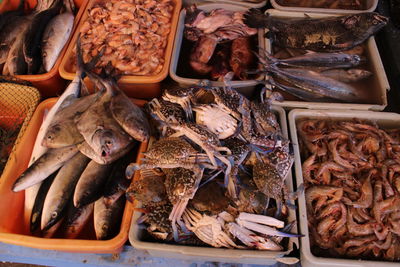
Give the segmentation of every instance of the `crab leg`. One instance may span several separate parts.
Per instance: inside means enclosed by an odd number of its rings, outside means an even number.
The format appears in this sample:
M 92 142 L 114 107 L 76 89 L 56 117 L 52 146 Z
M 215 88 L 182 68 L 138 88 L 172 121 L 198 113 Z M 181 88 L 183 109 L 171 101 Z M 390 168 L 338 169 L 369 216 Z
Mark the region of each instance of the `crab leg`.
M 189 199 L 181 199 L 173 206 L 173 210 L 171 212 L 169 216 L 169 220 L 171 220 L 172 230 L 173 228 L 173 230 L 174 239 L 177 243 L 179 239 L 178 235 L 178 231 L 176 223 L 182 216 L 182 215 L 184 212 L 188 203 Z
M 244 212 L 241 212 L 238 217 L 238 219 L 252 222 L 259 223 L 280 228 L 284 227 L 284 222 L 272 217 L 262 215 L 252 214 Z
M 252 230 L 266 235 L 273 236 L 292 237 L 300 237 L 303 235 L 289 233 L 285 233 L 277 230 L 273 228 L 268 226 L 262 225 L 256 223 L 245 221 L 238 219 L 236 219 L 237 222 L 240 226 L 245 227 L 250 230 Z

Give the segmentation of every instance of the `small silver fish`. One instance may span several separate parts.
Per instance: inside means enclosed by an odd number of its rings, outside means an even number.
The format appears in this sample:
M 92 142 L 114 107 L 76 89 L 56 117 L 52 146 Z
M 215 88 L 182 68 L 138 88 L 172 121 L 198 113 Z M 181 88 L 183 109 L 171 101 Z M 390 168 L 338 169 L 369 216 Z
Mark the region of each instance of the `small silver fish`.
M 104 198 L 102 197 L 95 202 L 94 207 L 94 226 L 97 240 L 101 240 L 110 239 L 114 237 L 118 232 L 121 222 L 126 200 L 125 201 L 125 197 L 121 197 L 115 202 L 109 206 L 105 205 Z
M 81 153 L 77 153 L 76 155 L 64 164 L 64 166 L 60 169 L 51 186 L 48 192 L 44 203 L 42 215 L 41 226 L 41 230 L 47 230 L 59 221 L 66 207 L 80 176 L 89 162 L 91 160 Z
M 50 149 L 38 159 L 27 169 L 21 175 L 15 182 L 13 185 L 12 190 L 16 192 L 23 190 L 44 180 L 50 175 L 61 167 L 64 163 L 70 159 L 78 152 L 78 148 L 75 146 L 66 147 L 57 149 Z
M 88 164 L 80 177 L 75 189 L 73 198 L 73 202 L 75 207 L 79 208 L 92 202 L 100 198 L 103 192 L 104 186 L 107 180 L 109 174 L 112 168 L 112 164 L 105 165 L 103 164 L 99 164 L 92 160 Z
M 333 70 L 328 70 L 321 72 L 322 75 L 339 81 L 347 83 L 356 82 L 367 78 L 373 75 L 370 71 L 369 71 L 361 69 L 350 69 L 346 70 L 342 69 L 331 69 Z
M 60 53 L 68 40 L 71 34 L 73 28 L 74 20 L 74 16 L 71 12 L 68 12 L 55 16 L 49 23 L 46 27 L 43 35 L 42 46 L 42 53 L 43 63 L 44 69 L 48 72 L 52 69 L 60 54 Z

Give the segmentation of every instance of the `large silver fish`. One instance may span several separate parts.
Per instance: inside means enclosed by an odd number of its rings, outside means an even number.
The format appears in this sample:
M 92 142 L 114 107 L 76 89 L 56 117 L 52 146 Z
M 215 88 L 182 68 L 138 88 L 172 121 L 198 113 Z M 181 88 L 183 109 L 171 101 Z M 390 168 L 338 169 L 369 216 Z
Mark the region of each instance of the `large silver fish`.
M 81 175 L 75 189 L 73 197 L 73 202 L 75 207 L 79 208 L 95 201 L 102 196 L 105 184 L 112 168 L 112 164 L 105 165 L 103 164 L 99 164 L 92 160 L 89 163 Z
M 57 149 L 50 149 L 25 170 L 21 175 L 14 183 L 12 189 L 15 193 L 16 192 L 23 190 L 44 180 L 50 175 L 64 165 L 64 163 L 70 159 L 78 152 L 78 148 L 75 146 L 66 147 Z
M 91 160 L 84 155 L 79 153 L 72 158 L 64 164 L 64 166 L 60 169 L 51 186 L 48 192 L 44 203 L 41 221 L 41 229 L 46 230 L 48 229 L 58 222 L 61 217 L 62 213 L 66 207 L 69 199 L 72 195 L 79 178 L 85 168 L 90 161 Z
M 46 72 L 49 72 L 53 67 L 70 36 L 73 28 L 74 20 L 74 15 L 70 12 L 65 12 L 53 18 L 46 27 L 46 28 L 43 34 L 42 47 L 42 55 L 43 65 Z
M 361 80 L 365 79 L 373 75 L 370 71 L 369 71 L 361 69 L 350 69 L 346 70 L 342 69 L 331 69 L 333 70 L 329 70 L 323 71 L 321 73 L 322 75 L 345 83 L 357 82 Z

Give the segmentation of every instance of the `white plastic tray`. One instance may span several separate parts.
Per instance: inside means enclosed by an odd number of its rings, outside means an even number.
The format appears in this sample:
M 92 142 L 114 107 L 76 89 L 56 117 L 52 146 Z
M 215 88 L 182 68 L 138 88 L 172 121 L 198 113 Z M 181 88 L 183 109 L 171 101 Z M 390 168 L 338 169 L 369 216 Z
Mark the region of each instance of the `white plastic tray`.
M 377 6 L 379 0 L 367 0 L 367 8 L 365 9 L 360 10 L 340 9 L 317 8 L 303 7 L 292 7 L 281 5 L 275 0 L 271 0 L 271 3 L 274 8 L 280 10 L 284 11 L 305 12 L 329 13 L 342 14 L 362 13 L 363 12 L 371 12 L 375 10 Z
M 179 19 L 177 28 L 171 62 L 169 72 L 172 79 L 177 82 L 182 86 L 185 87 L 199 84 L 201 80 L 199 79 L 182 77 L 177 75 L 177 69 L 181 50 L 182 42 L 184 35 L 184 22 L 186 14 L 186 10 L 182 9 Z M 245 11 L 249 8 L 242 5 L 236 5 L 225 3 L 202 3 L 197 6 L 198 8 L 209 12 L 217 8 L 221 8 L 232 11 Z M 259 83 L 253 80 L 246 80 L 244 81 L 233 81 L 229 84 L 238 91 L 246 96 L 250 96 L 253 92 L 254 87 Z M 264 47 L 264 43 L 265 39 L 263 36 L 264 33 L 263 30 L 258 30 L 258 44 L 260 49 Z M 224 86 L 224 82 L 211 81 L 211 86 L 215 86 L 220 87 Z M 260 75 L 256 80 L 262 80 L 266 77 L 264 75 Z
M 295 167 L 296 181 L 297 185 L 303 184 L 302 167 L 302 160 L 300 155 L 299 144 L 296 125 L 298 120 L 303 119 L 319 119 L 336 120 L 349 121 L 355 118 L 375 122 L 383 128 L 400 128 L 400 114 L 392 113 L 367 111 L 321 110 L 316 110 L 294 109 L 288 115 L 291 139 L 293 145 L 295 158 Z M 400 266 L 400 262 L 375 261 L 357 260 L 334 258 L 327 258 L 314 256 L 311 252 L 307 218 L 305 197 L 304 193 L 299 196 L 298 205 L 300 232 L 305 235 L 301 240 L 300 255 L 302 267 L 326 267 L 330 266 L 341 267 L 345 267 L 349 266 L 354 267 L 377 267 L 383 266 L 387 267 L 394 266 Z
M 293 257 L 284 257 L 287 255 L 294 249 L 294 243 L 298 249 L 298 238 L 289 238 L 288 251 L 278 252 L 253 250 L 231 249 L 204 247 L 177 245 L 167 244 L 155 242 L 149 242 L 141 240 L 144 229 L 141 230 L 136 220 L 143 214 L 137 211 L 134 211 L 129 234 L 129 241 L 134 248 L 146 250 L 150 255 L 157 257 L 171 257 L 195 261 L 197 260 L 247 264 L 255 264 L 272 265 L 278 261 L 288 264 L 293 264 L 299 261 L 298 259 Z M 288 138 L 288 132 L 285 112 L 283 108 L 276 106 L 272 106 L 272 111 L 277 115 L 284 137 Z M 286 182 L 289 190 L 293 190 L 292 174 L 290 172 L 286 180 Z M 289 209 L 289 221 L 296 220 L 296 210 Z M 297 226 L 296 224 L 292 230 L 293 234 L 297 232 Z
M 387 105 L 387 91 L 391 89 L 384 69 L 374 37 L 370 37 L 367 41 L 366 55 L 370 65 L 373 75 L 370 90 L 379 90 L 379 97 L 374 103 L 368 104 L 344 103 L 322 103 L 316 102 L 294 101 L 272 102 L 276 105 L 278 105 L 288 109 L 299 108 L 324 109 L 340 109 L 369 110 L 382 111 Z M 265 12 L 271 16 L 276 17 L 299 18 L 303 18 L 307 16 L 314 18 L 318 18 L 332 16 L 339 16 L 339 14 L 304 13 L 281 11 L 273 9 L 270 9 Z M 271 42 L 269 39 L 265 39 L 265 49 L 269 52 L 271 52 Z

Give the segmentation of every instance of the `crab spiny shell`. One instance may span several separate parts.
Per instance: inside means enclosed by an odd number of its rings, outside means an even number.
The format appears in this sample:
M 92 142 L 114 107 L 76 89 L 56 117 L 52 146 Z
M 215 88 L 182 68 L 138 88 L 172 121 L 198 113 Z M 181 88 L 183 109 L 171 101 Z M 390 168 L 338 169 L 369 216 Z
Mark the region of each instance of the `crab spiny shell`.
M 198 139 L 206 146 L 220 147 L 220 142 L 218 138 L 215 134 L 210 131 L 204 126 L 193 123 L 187 123 L 183 125 L 174 125 L 170 126 L 175 130 L 179 131 L 186 135 L 188 138 L 192 139 L 191 136 L 193 135 Z
M 226 146 L 231 151 L 234 161 L 240 164 L 248 154 L 251 150 L 249 145 L 248 143 L 237 138 L 231 138 L 224 140 L 224 146 Z
M 185 198 L 189 198 L 189 199 L 193 198 L 197 188 L 196 187 L 197 176 L 194 172 L 188 169 L 182 168 L 174 168 L 172 169 L 163 169 L 163 171 L 166 175 L 165 186 L 168 197 L 172 204 L 176 203 L 181 199 Z
M 149 207 L 149 213 L 147 214 L 146 223 L 149 225 L 148 230 L 153 231 L 160 231 L 166 233 L 171 233 L 172 231 L 171 223 L 169 219 L 168 218 L 172 210 L 172 206 L 171 203 L 165 203 L 167 204 Z
M 219 139 L 226 139 L 234 134 L 238 126 L 237 121 L 225 111 L 218 106 L 214 104 L 212 105 L 200 105 L 193 109 L 196 113 L 196 123 L 202 125 L 206 126 L 210 131 L 217 135 Z
M 175 119 L 178 123 L 182 123 L 186 120 L 184 111 L 179 104 L 178 104 L 168 101 L 161 99 L 153 99 L 148 105 L 150 108 L 151 113 L 155 115 L 159 120 L 166 121 L 171 117 L 174 117 Z
M 269 197 L 276 199 L 281 199 L 282 195 L 282 189 L 284 184 L 284 180 L 281 177 L 276 169 L 272 165 L 263 163 L 262 161 L 257 161 L 253 168 L 253 179 L 258 189 L 264 194 Z
M 224 106 L 224 107 L 232 112 L 236 112 L 238 109 L 242 104 L 245 98 L 236 91 L 232 89 L 222 88 L 216 88 L 213 90 L 213 94 L 215 98 L 215 102 L 219 105 Z
M 270 111 L 270 107 L 269 104 L 265 103 L 257 103 L 251 102 L 251 110 L 255 120 L 255 125 L 258 133 L 266 135 L 269 135 L 273 133 L 280 132 L 280 127 L 276 117 L 275 114 Z
M 150 159 L 159 161 L 161 165 L 165 163 L 175 162 L 180 159 L 185 159 L 196 154 L 197 152 L 189 143 L 180 138 L 170 137 L 172 138 L 163 138 L 154 143 L 151 147 L 145 154 L 146 159 Z
M 268 163 L 273 166 L 274 166 L 277 171 L 283 180 L 286 178 L 292 166 L 294 161 L 294 157 L 292 153 L 290 153 L 289 148 L 288 148 L 284 146 L 282 147 L 278 147 L 272 152 L 267 154 L 265 158 Z

